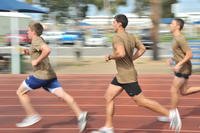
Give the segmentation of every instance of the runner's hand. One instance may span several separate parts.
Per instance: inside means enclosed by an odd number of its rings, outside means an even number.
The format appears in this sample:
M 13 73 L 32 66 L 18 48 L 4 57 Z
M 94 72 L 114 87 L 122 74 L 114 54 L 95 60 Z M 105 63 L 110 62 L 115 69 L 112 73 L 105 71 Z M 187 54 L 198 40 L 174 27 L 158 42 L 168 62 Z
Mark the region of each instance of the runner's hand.
M 105 61 L 108 62 L 110 59 L 110 55 L 106 55 L 105 57 Z
M 167 64 L 172 67 L 174 64 L 174 60 L 171 58 L 170 57 L 167 61 Z
M 31 54 L 29 52 L 29 49 L 23 49 L 23 54 L 27 55 Z
M 37 60 L 33 60 L 32 62 L 32 66 L 37 66 L 39 62 Z
M 179 72 L 182 66 L 181 66 L 177 64 L 174 68 L 173 66 L 173 71 L 175 72 Z

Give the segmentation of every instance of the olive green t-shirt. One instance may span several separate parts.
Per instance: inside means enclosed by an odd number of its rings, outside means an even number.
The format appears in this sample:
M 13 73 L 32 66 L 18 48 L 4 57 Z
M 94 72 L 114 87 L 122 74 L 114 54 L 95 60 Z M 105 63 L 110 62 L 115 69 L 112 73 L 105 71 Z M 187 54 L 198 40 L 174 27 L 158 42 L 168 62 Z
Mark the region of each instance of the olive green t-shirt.
M 117 45 L 123 45 L 125 50 L 125 56 L 122 58 L 116 59 L 115 61 L 117 72 L 116 77 L 119 83 L 127 83 L 136 82 L 137 80 L 137 74 L 136 70 L 134 66 L 133 59 L 134 48 L 139 48 L 141 44 L 142 45 L 143 45 L 136 37 L 126 32 L 121 32 L 123 33 L 117 33 L 113 38 L 112 44 L 113 46 L 113 52 L 115 52 L 114 46 Z
M 37 66 L 33 66 L 33 76 L 35 76 L 37 78 L 47 80 L 47 79 L 51 79 L 56 77 L 56 75 L 50 64 L 49 59 L 48 57 L 44 58 Z M 31 61 L 36 59 L 40 56 L 42 51 L 40 50 L 42 45 L 46 45 L 45 44 L 44 40 L 40 37 L 35 37 L 37 38 L 32 39 L 32 43 L 30 49 Z
M 183 35 L 181 33 L 181 35 L 174 37 L 173 43 L 172 46 L 173 54 L 173 58 L 176 63 L 176 64 L 182 60 L 183 60 L 184 56 L 185 58 L 186 52 L 186 51 L 191 50 L 191 49 L 188 44 L 188 43 Z M 192 70 L 192 67 L 190 59 L 188 62 L 184 63 L 179 72 L 183 74 L 191 74 Z

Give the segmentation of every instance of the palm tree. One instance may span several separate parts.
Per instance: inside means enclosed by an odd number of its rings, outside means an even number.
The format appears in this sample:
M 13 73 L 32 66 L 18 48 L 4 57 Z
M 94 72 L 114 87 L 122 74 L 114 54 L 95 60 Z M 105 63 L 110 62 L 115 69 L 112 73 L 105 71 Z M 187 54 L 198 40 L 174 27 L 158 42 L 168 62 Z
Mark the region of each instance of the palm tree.
M 159 41 L 159 33 L 158 35 L 159 27 L 159 23 L 161 12 L 161 4 L 160 0 L 150 0 L 151 8 L 151 16 L 152 24 L 153 24 L 151 36 L 154 43 L 153 48 L 153 58 L 154 60 L 158 60 L 159 59 L 158 54 L 159 56 L 158 51 L 158 47 L 157 45 Z

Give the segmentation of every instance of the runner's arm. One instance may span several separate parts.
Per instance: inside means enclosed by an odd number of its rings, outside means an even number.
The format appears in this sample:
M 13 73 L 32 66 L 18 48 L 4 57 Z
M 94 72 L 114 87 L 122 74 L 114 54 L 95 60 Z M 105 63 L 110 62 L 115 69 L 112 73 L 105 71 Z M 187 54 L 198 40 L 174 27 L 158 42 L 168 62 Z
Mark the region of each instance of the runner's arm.
M 187 62 L 192 58 L 192 50 L 187 50 L 186 53 L 185 58 L 184 56 L 183 60 L 182 60 L 176 64 L 178 65 L 176 66 L 181 66 Z
M 146 50 L 146 49 L 144 45 L 139 45 L 137 48 L 137 50 L 133 56 L 133 60 L 135 60 L 141 56 L 143 55 Z
M 116 59 L 123 58 L 125 55 L 125 49 L 123 44 L 116 44 L 118 45 L 114 45 L 114 47 L 115 51 L 111 54 L 105 57 L 107 58 L 104 60 L 108 61 L 114 59 L 115 60 Z
M 44 58 L 48 57 L 49 53 L 50 55 L 51 50 L 48 46 L 47 44 L 43 44 L 40 49 L 41 51 L 41 55 L 36 59 L 32 61 L 32 65 L 35 66 L 41 62 Z
M 184 38 L 181 39 L 176 41 L 178 42 L 179 46 L 184 53 L 185 55 L 183 59 L 176 64 L 175 68 L 179 68 L 183 66 L 181 65 L 183 65 L 187 62 L 192 58 L 192 51 L 188 44 L 187 40 Z

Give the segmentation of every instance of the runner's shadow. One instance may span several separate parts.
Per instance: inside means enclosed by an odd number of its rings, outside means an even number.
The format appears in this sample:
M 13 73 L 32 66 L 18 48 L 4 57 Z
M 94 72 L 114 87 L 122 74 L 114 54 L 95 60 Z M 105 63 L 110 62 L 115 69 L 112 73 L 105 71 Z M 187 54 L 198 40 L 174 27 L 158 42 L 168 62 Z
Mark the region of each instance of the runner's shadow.
M 66 125 L 70 124 L 71 125 L 76 125 L 77 124 L 77 120 L 75 117 L 67 121 L 63 121 L 51 123 L 46 124 L 41 127 L 42 129 L 38 131 L 32 132 L 33 133 L 45 133 L 50 132 L 48 131 L 52 129 L 50 128 L 56 125 Z
M 77 121 L 76 117 L 73 118 L 67 121 L 63 121 L 51 123 L 46 124 L 41 127 L 42 128 L 44 128 L 38 131 L 32 132 L 33 133 L 46 133 L 50 132 L 48 131 L 52 129 L 50 128 L 56 125 L 77 125 Z M 90 115 L 93 114 L 93 115 L 97 113 L 92 112 L 91 114 L 91 111 L 88 115 L 88 121 L 93 120 L 95 119 L 93 118 L 91 118 Z M 87 128 L 91 127 L 89 126 L 91 125 L 87 124 Z M 84 131 L 87 132 L 87 131 L 88 130 Z M 78 127 L 77 128 L 78 130 Z
M 98 113 L 94 112 L 89 112 L 88 119 L 87 128 L 92 128 L 93 121 L 95 121 L 97 119 L 99 119 L 94 116 L 91 115 L 96 115 Z M 91 116 L 92 116 L 92 117 L 91 118 Z
M 199 110 L 200 105 L 197 106 L 191 109 L 186 109 L 191 111 L 189 111 L 185 114 L 181 115 L 182 120 L 183 119 L 187 117 L 192 115 L 195 116 L 200 116 L 200 108 Z
M 129 130 L 123 133 L 135 133 L 133 132 L 142 133 L 154 133 L 157 131 L 154 130 L 153 132 L 153 129 L 159 129 L 157 130 L 162 129 L 164 129 L 162 127 L 166 124 L 170 124 L 168 123 L 163 123 L 156 120 L 154 120 L 154 121 L 145 125 L 143 125 L 135 129 L 131 130 Z M 144 129 L 146 130 L 141 130 Z M 152 128 L 152 132 L 151 130 Z

